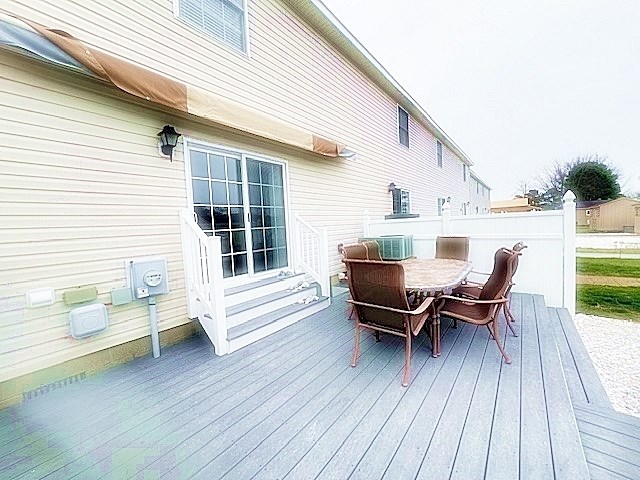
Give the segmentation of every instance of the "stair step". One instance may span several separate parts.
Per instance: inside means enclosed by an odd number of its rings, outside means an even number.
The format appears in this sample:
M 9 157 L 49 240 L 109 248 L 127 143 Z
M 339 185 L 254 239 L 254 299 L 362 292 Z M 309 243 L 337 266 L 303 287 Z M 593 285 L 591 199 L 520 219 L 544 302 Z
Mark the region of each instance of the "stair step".
M 225 297 L 225 306 L 228 308 L 250 301 L 257 297 L 269 295 L 277 292 L 286 290 L 291 287 L 304 281 L 306 275 L 300 274 L 287 277 L 281 277 L 275 276 L 247 284 L 225 289 L 224 293 Z
M 319 300 L 308 304 L 300 303 L 295 303 L 281 308 L 229 329 L 227 336 L 228 341 L 232 341 L 250 333 L 287 317 L 319 305 L 328 306 L 328 297 L 319 297 Z

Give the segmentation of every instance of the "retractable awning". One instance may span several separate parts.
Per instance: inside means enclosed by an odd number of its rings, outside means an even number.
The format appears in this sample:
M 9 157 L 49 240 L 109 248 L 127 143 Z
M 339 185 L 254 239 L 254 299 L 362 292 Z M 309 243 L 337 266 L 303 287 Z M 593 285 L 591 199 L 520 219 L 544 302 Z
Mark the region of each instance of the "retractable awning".
M 63 31 L 49 28 L 0 9 L 0 46 L 7 48 L 93 76 L 109 83 L 130 94 L 148 101 L 197 116 L 219 124 L 282 143 L 314 152 L 329 157 L 353 158 L 355 154 L 344 145 L 322 137 L 306 130 L 259 111 L 199 88 L 176 81 L 86 45 L 78 39 Z

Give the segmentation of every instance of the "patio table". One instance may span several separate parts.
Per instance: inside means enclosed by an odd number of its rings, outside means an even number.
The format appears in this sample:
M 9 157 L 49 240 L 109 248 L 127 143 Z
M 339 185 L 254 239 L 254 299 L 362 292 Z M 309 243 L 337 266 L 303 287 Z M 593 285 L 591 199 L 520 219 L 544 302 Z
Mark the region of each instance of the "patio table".
M 405 285 L 406 289 L 420 295 L 432 296 L 437 297 L 444 294 L 448 295 L 465 280 L 472 268 L 472 262 L 450 259 L 438 259 L 410 258 L 399 262 L 403 265 L 405 276 Z M 439 306 L 435 306 L 430 325 L 430 331 L 432 342 L 432 355 L 437 358 L 440 354 L 440 321 Z

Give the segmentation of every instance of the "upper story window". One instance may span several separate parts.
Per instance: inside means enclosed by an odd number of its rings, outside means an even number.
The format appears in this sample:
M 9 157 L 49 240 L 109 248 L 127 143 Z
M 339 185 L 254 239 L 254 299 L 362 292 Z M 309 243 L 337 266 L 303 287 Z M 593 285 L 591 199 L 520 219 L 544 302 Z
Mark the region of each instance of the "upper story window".
M 438 167 L 442 167 L 443 165 L 443 152 L 442 143 L 438 140 L 436 141 L 437 151 L 437 161 Z
M 476 182 L 476 193 L 479 194 L 480 192 L 480 183 L 478 182 Z
M 409 190 L 397 188 L 393 190 L 393 214 L 410 214 L 410 194 Z
M 247 51 L 247 35 L 245 23 L 245 11 L 246 7 L 245 0 L 174 0 L 175 12 L 177 17 L 222 41 L 232 47 L 243 52 Z
M 398 135 L 399 143 L 409 148 L 409 114 L 402 107 L 398 106 Z
M 466 164 L 463 164 L 463 181 L 465 182 L 467 181 L 468 167 Z
M 446 201 L 446 199 L 444 198 L 438 198 L 437 201 L 438 211 L 438 215 L 441 216 L 443 215 L 443 207 Z

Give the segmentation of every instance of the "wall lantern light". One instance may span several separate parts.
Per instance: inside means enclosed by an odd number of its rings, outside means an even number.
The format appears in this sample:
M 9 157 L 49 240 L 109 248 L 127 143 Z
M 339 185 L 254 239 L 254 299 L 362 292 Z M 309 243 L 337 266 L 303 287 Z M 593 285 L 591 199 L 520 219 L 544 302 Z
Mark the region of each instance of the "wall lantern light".
M 394 192 L 392 191 L 396 190 L 396 186 L 394 182 L 391 182 L 388 186 L 388 192 Z
M 165 125 L 162 130 L 162 131 L 157 134 L 160 138 L 159 146 L 161 150 L 162 154 L 169 156 L 172 162 L 173 149 L 176 147 L 179 137 L 182 135 L 176 132 L 174 127 L 170 125 Z

